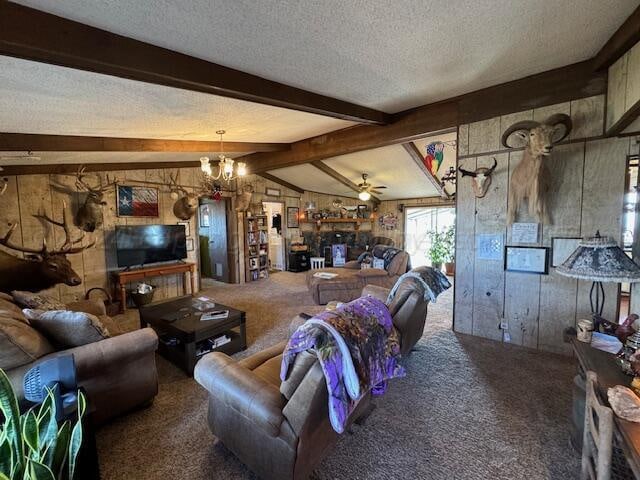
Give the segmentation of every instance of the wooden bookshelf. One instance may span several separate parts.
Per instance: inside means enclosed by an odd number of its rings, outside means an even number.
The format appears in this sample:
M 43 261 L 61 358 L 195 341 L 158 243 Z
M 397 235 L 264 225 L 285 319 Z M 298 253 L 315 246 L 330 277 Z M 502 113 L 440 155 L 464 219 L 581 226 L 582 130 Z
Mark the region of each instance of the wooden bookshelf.
M 269 272 L 269 249 L 268 226 L 268 220 L 266 215 L 254 215 L 250 217 L 245 214 L 244 219 L 245 264 L 245 278 L 246 282 L 256 281 L 264 278 L 268 278 Z

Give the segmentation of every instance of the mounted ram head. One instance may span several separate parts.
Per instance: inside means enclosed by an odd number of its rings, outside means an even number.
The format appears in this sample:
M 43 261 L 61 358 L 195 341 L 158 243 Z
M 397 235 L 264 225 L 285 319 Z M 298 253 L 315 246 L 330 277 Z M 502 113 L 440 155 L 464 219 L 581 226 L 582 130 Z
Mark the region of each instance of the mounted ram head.
M 510 181 L 507 217 L 509 226 L 515 222 L 520 204 L 527 198 L 529 214 L 536 218 L 538 222 L 551 223 L 551 218 L 546 203 L 549 175 L 545 160 L 551 153 L 555 145 L 568 137 L 572 129 L 572 122 L 570 116 L 563 114 L 554 114 L 541 123 L 527 120 L 518 122 L 510 126 L 502 135 L 502 145 L 509 148 L 525 147 L 521 162 L 514 168 Z
M 493 161 L 493 166 L 489 168 L 484 167 L 480 167 L 473 171 L 466 170 L 461 167 L 458 168 L 463 177 L 467 176 L 471 177 L 474 194 L 476 198 L 483 198 L 486 194 L 491 184 L 491 177 L 497 165 L 497 161 L 494 156 Z

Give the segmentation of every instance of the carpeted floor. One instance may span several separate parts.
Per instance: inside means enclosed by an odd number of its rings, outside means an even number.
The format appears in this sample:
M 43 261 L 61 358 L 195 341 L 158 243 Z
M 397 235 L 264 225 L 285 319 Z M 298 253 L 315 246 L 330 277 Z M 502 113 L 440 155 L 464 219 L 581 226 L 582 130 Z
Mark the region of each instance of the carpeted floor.
M 450 290 L 430 307 L 425 332 L 415 351 L 406 359 L 407 377 L 392 381 L 386 395 L 376 401 L 378 407 L 364 426 L 354 426 L 353 434 L 345 434 L 332 454 L 319 466 L 314 475 L 317 480 L 342 479 L 528 479 L 569 479 L 578 477 L 579 457 L 568 445 L 568 420 L 570 405 L 570 386 L 575 367 L 572 359 L 453 333 L 450 329 L 452 294 Z M 131 414 L 109 424 L 97 433 L 102 476 L 106 480 L 137 479 L 249 479 L 255 477 L 213 437 L 206 424 L 206 394 L 199 384 L 159 357 L 160 392 L 152 407 Z M 249 350 L 241 356 L 255 352 L 284 338 L 289 320 L 300 311 L 315 313 L 323 307 L 314 306 L 301 274 L 277 273 L 265 281 L 243 286 L 210 283 L 205 290 L 211 297 L 247 312 Z

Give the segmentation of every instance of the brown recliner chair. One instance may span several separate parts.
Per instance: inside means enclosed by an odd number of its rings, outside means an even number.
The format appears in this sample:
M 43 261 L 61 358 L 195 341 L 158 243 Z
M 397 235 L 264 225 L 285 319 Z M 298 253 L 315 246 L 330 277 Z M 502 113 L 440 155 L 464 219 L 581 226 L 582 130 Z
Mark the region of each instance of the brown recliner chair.
M 314 354 L 305 351 L 297 356 L 286 381 L 281 382 L 279 377 L 283 351 L 286 341 L 237 362 L 223 353 L 209 353 L 196 365 L 194 377 L 209 393 L 209 425 L 215 436 L 256 474 L 265 479 L 306 479 L 316 466 L 328 453 L 339 437 L 330 424 L 326 383 L 320 364 Z M 408 278 L 403 281 L 389 306 L 395 326 L 399 330 L 402 354 L 408 353 L 421 337 L 426 319 L 428 302 L 424 300 L 422 289 L 417 287 L 415 279 Z M 350 424 L 368 411 L 371 399 L 368 395 L 363 397 L 349 419 Z M 386 300 L 388 290 L 377 286 L 367 286 L 362 293 Z

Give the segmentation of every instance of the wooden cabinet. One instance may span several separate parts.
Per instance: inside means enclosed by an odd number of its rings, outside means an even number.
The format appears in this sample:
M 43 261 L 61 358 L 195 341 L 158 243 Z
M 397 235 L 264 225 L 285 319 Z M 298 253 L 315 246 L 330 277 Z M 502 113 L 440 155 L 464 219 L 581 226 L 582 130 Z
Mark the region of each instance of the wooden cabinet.
M 245 278 L 246 282 L 256 281 L 264 278 L 268 278 L 269 272 L 269 252 L 268 223 L 266 215 L 254 215 L 249 217 L 245 215 L 244 220 L 245 262 Z

